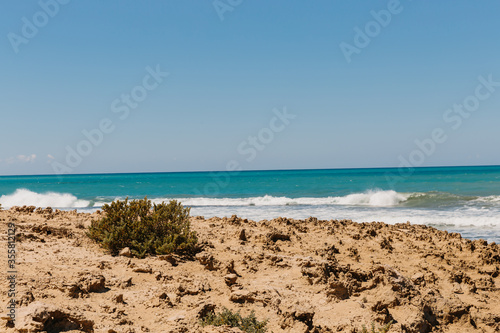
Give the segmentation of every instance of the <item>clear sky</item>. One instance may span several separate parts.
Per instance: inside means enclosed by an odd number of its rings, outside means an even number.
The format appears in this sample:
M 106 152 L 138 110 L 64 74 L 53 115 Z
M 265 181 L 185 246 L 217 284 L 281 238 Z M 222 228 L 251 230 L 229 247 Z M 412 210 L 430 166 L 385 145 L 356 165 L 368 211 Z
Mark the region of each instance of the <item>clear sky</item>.
M 496 1 L 367 1 L 230 0 L 204 1 L 169 1 L 26 0 L 2 2 L 0 6 L 0 92 L 0 175 L 25 174 L 222 170 L 229 168 L 268 169 L 322 168 L 411 166 L 500 164 L 500 19 L 500 3 Z

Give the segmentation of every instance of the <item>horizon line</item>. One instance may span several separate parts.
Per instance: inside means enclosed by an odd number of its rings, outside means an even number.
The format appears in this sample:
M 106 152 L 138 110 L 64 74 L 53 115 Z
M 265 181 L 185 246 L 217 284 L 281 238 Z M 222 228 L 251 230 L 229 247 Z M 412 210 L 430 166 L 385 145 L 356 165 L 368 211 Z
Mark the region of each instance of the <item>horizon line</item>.
M 208 173 L 212 172 L 214 173 L 227 172 L 231 173 L 246 172 L 256 172 L 279 171 L 311 171 L 334 170 L 358 170 L 381 169 L 399 169 L 402 167 L 345 167 L 343 168 L 308 168 L 286 169 L 273 169 L 237 170 L 233 171 L 223 170 L 210 170 L 188 171 L 162 171 L 140 172 L 102 172 L 86 173 L 56 174 L 36 174 L 14 175 L 0 175 L 0 178 L 5 177 L 29 177 L 38 176 L 43 177 L 58 176 L 62 177 L 69 176 L 78 176 L 101 175 L 116 175 L 139 174 L 169 174 L 192 173 Z M 500 167 L 500 165 L 493 164 L 491 165 L 447 165 L 425 166 L 412 167 L 412 169 L 444 168 L 453 168 L 476 167 Z

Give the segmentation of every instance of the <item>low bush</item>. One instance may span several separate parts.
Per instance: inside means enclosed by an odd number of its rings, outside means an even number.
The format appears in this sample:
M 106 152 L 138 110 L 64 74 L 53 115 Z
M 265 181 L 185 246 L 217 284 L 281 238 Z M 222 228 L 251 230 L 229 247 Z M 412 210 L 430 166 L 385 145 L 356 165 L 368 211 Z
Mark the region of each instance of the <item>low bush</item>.
M 381 327 L 375 328 L 375 324 L 372 322 L 371 326 L 371 330 L 368 330 L 364 324 L 362 327 L 362 331 L 361 329 L 360 333 L 384 333 L 388 332 L 393 323 L 392 321 L 387 324 Z
M 267 321 L 263 321 L 259 322 L 255 316 L 255 313 L 252 311 L 248 317 L 242 317 L 239 312 L 235 313 L 224 307 L 223 311 L 217 314 L 211 313 L 204 317 L 201 323 L 202 326 L 212 325 L 215 326 L 220 326 L 227 325 L 231 327 L 235 327 L 240 329 L 245 332 L 252 333 L 262 333 L 266 332 Z
M 103 218 L 92 222 L 86 234 L 116 256 L 122 248 L 129 247 L 133 255 L 142 258 L 147 254 L 158 255 L 172 253 L 191 255 L 195 254 L 198 250 L 196 233 L 190 230 L 189 214 L 190 209 L 184 207 L 176 201 L 170 201 L 169 203 L 153 204 L 147 198 L 129 201 L 127 197 L 124 201 L 117 200 L 108 205 L 104 205 L 102 209 L 105 214 Z

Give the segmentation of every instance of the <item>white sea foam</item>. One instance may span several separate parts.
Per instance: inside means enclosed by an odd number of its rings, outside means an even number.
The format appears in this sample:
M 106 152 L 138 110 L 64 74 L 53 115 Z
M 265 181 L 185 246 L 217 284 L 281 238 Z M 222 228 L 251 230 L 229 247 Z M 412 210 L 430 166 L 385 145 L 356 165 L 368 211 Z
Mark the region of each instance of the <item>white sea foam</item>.
M 180 201 L 185 205 L 192 206 L 288 206 L 305 205 L 309 206 L 328 205 L 370 206 L 375 207 L 389 207 L 396 206 L 405 201 L 412 195 L 391 191 L 373 190 L 362 193 L 357 193 L 344 196 L 316 198 L 318 197 L 309 197 L 293 198 L 285 197 L 265 196 L 245 198 L 175 198 Z M 151 200 L 156 203 L 172 200 L 174 198 L 160 198 Z
M 322 219 L 351 219 L 358 222 L 382 221 L 391 224 L 409 221 L 414 224 L 421 224 L 439 226 L 448 230 L 466 233 L 470 237 L 480 237 L 494 241 L 500 242 L 500 196 L 472 198 L 464 205 L 464 197 L 457 196 L 456 206 L 442 208 L 440 205 L 428 205 L 442 200 L 446 202 L 455 197 L 447 193 L 400 193 L 393 191 L 372 190 L 366 192 L 334 197 L 306 197 L 296 198 L 269 196 L 270 195 L 250 198 L 159 198 L 151 200 L 156 203 L 176 199 L 186 206 L 192 206 L 191 215 L 202 215 L 206 217 L 217 216 L 221 217 L 235 215 L 259 221 L 283 216 L 291 218 L 302 219 L 312 216 Z M 82 211 L 94 211 L 113 200 L 112 198 L 98 197 L 92 201 L 82 200 L 70 193 L 38 193 L 25 189 L 18 189 L 14 193 L 1 196 L 0 202 L 5 209 L 14 206 L 30 205 L 41 207 L 51 207 L 65 209 L 78 209 Z
M 292 198 L 281 196 L 280 197 L 267 195 L 263 196 L 246 198 L 209 198 L 205 197 L 189 198 L 157 198 L 151 200 L 155 203 L 167 202 L 174 199 L 179 201 L 188 206 L 226 206 L 230 207 L 239 206 L 302 206 L 339 205 L 357 206 L 388 207 L 396 206 L 408 199 L 411 194 L 405 194 L 392 191 L 379 191 L 374 190 L 361 193 L 350 194 L 345 196 L 329 197 L 310 197 Z M 39 207 L 44 207 L 48 206 L 62 208 L 82 208 L 91 205 L 96 208 L 100 207 L 113 200 L 100 198 L 91 203 L 90 201 L 79 199 L 75 196 L 69 193 L 58 193 L 52 192 L 42 193 L 38 193 L 25 189 L 18 189 L 12 194 L 0 196 L 0 203 L 7 208 L 12 206 L 27 205 L 33 205 Z
M 32 205 L 38 207 L 76 208 L 81 208 L 86 207 L 91 203 L 88 201 L 79 199 L 73 195 L 68 193 L 58 193 L 52 192 L 42 193 L 38 193 L 25 189 L 17 189 L 13 194 L 7 195 L 2 195 L 0 198 L 0 203 L 3 207 L 8 208 L 14 206 Z
M 475 200 L 475 201 L 480 202 L 484 202 L 495 203 L 500 202 L 500 196 L 494 195 L 490 195 L 492 196 L 479 197 L 476 199 Z
M 380 191 L 373 190 L 362 193 L 357 193 L 348 195 L 343 197 L 339 197 L 335 198 L 335 203 L 341 205 L 360 205 L 364 206 L 385 207 L 395 206 L 405 201 L 409 198 L 411 194 L 407 194 L 399 193 L 395 191 L 391 190 L 385 191 Z
M 311 216 L 326 220 L 335 219 L 349 219 L 359 222 L 370 222 L 377 221 L 391 224 L 402 223 L 409 221 L 413 224 L 419 224 L 441 226 L 447 229 L 447 226 L 481 228 L 486 227 L 495 229 L 494 234 L 500 236 L 500 215 L 498 210 L 462 209 L 455 211 L 431 209 L 418 209 L 383 207 L 362 207 L 354 208 L 351 206 L 294 206 L 254 207 L 246 206 L 232 207 L 210 206 L 198 206 L 191 209 L 191 215 L 201 215 L 206 217 L 219 216 L 217 217 L 230 216 L 235 214 L 241 217 L 259 221 L 265 219 L 269 220 L 280 216 L 298 219 L 305 219 Z
M 452 210 L 459 211 L 466 203 L 468 208 L 500 208 L 500 196 L 476 197 L 463 197 L 446 193 L 431 192 L 427 193 L 401 193 L 390 190 L 370 190 L 365 192 L 349 194 L 344 196 L 290 198 L 285 196 L 272 196 L 268 195 L 256 197 L 242 198 L 209 198 L 205 197 L 185 198 L 166 197 L 151 199 L 155 203 L 167 202 L 171 200 L 177 200 L 186 206 L 201 207 L 269 207 L 273 206 L 282 207 L 302 207 L 306 209 L 322 206 L 326 209 L 331 209 L 344 207 L 375 208 L 401 208 L 419 207 L 425 210 L 440 207 L 445 205 Z M 98 197 L 91 201 L 80 199 L 69 193 L 58 193 L 52 192 L 38 193 L 25 189 L 18 189 L 12 194 L 0 196 L 0 203 L 6 208 L 16 205 L 33 205 L 39 207 L 51 206 L 61 208 L 79 208 L 90 207 L 99 208 L 117 199 L 125 199 L 116 197 L 112 198 Z M 485 207 L 484 203 L 489 203 Z

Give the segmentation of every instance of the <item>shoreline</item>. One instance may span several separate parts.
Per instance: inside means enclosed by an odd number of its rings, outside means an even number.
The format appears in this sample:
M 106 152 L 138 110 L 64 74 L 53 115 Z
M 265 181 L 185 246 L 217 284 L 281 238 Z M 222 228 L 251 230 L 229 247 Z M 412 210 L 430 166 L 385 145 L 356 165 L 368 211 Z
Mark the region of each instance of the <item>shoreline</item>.
M 481 240 L 468 240 L 459 235 L 423 225 L 401 224 L 390 225 L 380 222 L 358 223 L 347 220 L 320 220 L 313 218 L 298 220 L 282 218 L 257 222 L 236 217 L 216 218 L 191 217 L 191 226 L 197 233 L 205 249 L 194 258 L 183 258 L 175 255 L 150 257 L 141 259 L 110 255 L 85 236 L 85 228 L 101 215 L 66 211 L 39 210 L 35 212 L 12 208 L 0 212 L 3 233 L 0 238 L 3 244 L 2 267 L 7 267 L 7 229 L 9 223 L 15 223 L 17 237 L 16 328 L 55 324 L 32 321 L 41 313 L 61 313 L 59 323 L 75 325 L 75 332 L 230 332 L 213 327 L 201 327 L 199 317 L 208 309 L 222 312 L 223 306 L 246 315 L 253 310 L 259 320 L 268 320 L 268 332 L 354 332 L 374 322 L 378 327 L 393 320 L 390 332 L 494 332 L 500 330 L 500 246 Z M 2 278 L 2 318 L 8 302 L 8 282 Z M 0 327 L 5 327 L 7 320 L 1 320 Z M 7 333 L 16 332 L 15 328 L 7 328 Z
M 484 240 L 490 243 L 494 242 L 500 245 L 500 226 L 496 225 L 458 225 L 446 223 L 416 223 L 412 221 L 406 221 L 416 225 L 421 225 L 426 226 L 450 233 L 459 233 L 464 238 L 472 241 L 477 240 Z M 91 215 L 102 210 L 102 207 L 73 207 L 71 208 L 60 208 L 55 210 L 70 212 L 76 211 L 78 213 L 89 214 Z M 389 225 L 401 224 L 403 222 L 388 222 L 380 220 L 363 221 L 350 218 L 341 218 L 347 220 L 351 220 L 356 223 L 379 223 L 377 222 L 385 223 Z M 249 220 L 260 221 L 259 219 L 255 219 L 249 216 L 237 215 L 240 218 Z M 210 218 L 222 218 L 231 216 L 235 214 L 227 214 L 223 216 L 210 215 Z M 339 218 L 322 218 L 315 216 L 311 216 L 315 218 L 327 220 L 336 220 Z M 484 232 L 482 233 L 493 232 L 493 234 L 489 234 L 482 236 L 478 235 L 480 230 Z M 292 217 L 291 219 L 301 220 L 306 219 L 306 217 Z M 195 214 L 191 217 L 203 216 L 207 216 L 200 214 Z M 278 218 L 281 216 L 275 216 L 270 218 L 270 220 Z M 192 209 L 198 209 L 201 207 L 189 207 Z M 12 207 L 4 208 L 4 209 L 8 210 Z

